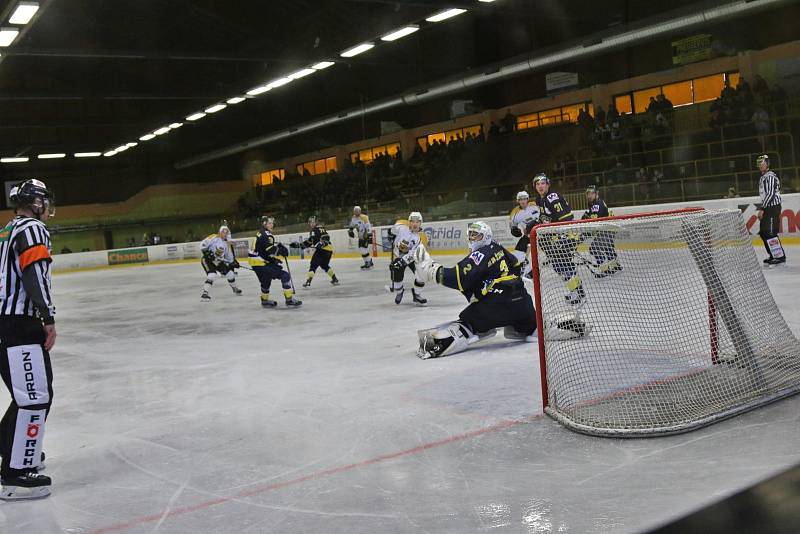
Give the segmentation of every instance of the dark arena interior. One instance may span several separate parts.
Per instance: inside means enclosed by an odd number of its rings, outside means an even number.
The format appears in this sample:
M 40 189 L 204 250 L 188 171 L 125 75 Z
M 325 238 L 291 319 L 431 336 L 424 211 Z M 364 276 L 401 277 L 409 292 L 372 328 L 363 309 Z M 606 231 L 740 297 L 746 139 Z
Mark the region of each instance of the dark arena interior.
M 408 0 L 0 0 L 0 173 L 4 187 L 0 241 L 0 371 L 7 410 L 0 424 L 0 533 L 15 534 L 361 532 L 467 533 L 796 532 L 800 529 L 799 451 L 800 423 L 800 142 L 800 2 L 793 0 Z

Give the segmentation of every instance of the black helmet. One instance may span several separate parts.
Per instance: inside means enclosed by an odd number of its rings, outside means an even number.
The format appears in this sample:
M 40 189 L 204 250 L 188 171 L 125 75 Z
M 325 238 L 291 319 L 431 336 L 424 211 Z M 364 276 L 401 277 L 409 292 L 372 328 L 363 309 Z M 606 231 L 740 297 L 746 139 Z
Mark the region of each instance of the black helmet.
M 533 177 L 532 181 L 534 186 L 535 186 L 540 182 L 550 183 L 550 179 L 548 177 L 545 173 L 538 173 Z
M 23 207 L 29 207 L 33 208 L 37 199 L 41 200 L 42 211 L 37 212 L 33 210 L 38 217 L 47 209 L 51 217 L 55 212 L 55 198 L 53 192 L 47 188 L 45 184 L 41 181 L 36 179 L 28 179 L 18 184 L 11 189 L 9 197 L 15 209 Z

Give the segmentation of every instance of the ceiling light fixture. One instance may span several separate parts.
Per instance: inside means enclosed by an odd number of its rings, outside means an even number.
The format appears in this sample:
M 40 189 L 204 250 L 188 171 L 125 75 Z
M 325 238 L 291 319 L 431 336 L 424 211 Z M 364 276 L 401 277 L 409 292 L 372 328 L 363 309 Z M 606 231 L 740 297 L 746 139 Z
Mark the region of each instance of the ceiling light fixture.
M 117 154 L 117 151 L 115 150 L 111 150 L 106 152 L 102 155 L 105 157 L 111 157 Z
M 339 56 L 344 57 L 348 58 L 352 57 L 367 51 L 374 47 L 374 43 L 362 43 L 346 50 L 341 52 Z
M 30 21 L 39 9 L 39 3 L 32 1 L 20 1 L 9 19 L 10 24 L 24 25 L 30 22 Z
M 139 138 L 140 141 L 148 141 L 156 137 L 153 133 L 149 133 L 144 135 Z
M 100 152 L 80 152 L 78 153 L 74 153 L 74 157 L 77 158 L 81 158 L 98 157 L 102 155 L 102 153 Z
M 291 74 L 287 76 L 289 79 L 294 80 L 302 78 L 316 72 L 313 68 L 306 68 Z
M 426 21 L 431 22 L 439 22 L 456 16 L 464 13 L 468 10 L 459 8 L 453 8 L 441 12 L 431 16 L 425 19 Z
M 168 127 L 171 129 L 175 129 L 179 128 L 184 124 L 179 122 L 173 122 L 175 123 L 171 123 Z
M 66 157 L 66 153 L 48 153 L 46 154 L 40 154 L 36 157 L 39 159 L 58 159 Z
M 5 158 L 0 158 L 0 163 L 17 163 L 28 162 L 30 158 L 26 157 L 3 157 Z
M 231 98 L 226 101 L 229 104 L 234 105 L 244 101 L 247 98 L 239 96 L 237 96 Z
M 271 88 L 269 85 L 263 85 L 254 88 L 246 92 L 246 94 L 252 96 L 256 96 L 271 90 L 272 86 Z
M 269 83 L 268 85 L 270 89 L 280 87 L 289 83 L 293 80 L 292 79 L 288 77 L 283 77 L 275 80 Z
M 221 104 L 216 104 L 204 110 L 206 113 L 211 114 L 218 112 L 227 107 L 227 104 L 223 104 L 219 103 Z
M 126 147 L 130 148 L 134 147 L 138 145 L 138 143 L 134 142 L 130 142 L 125 144 Z
M 331 61 L 322 61 L 320 62 L 315 64 L 311 66 L 312 69 L 317 70 L 322 70 L 327 68 L 335 64 L 335 62 Z
M 414 33 L 420 29 L 418 25 L 410 25 L 394 31 L 381 37 L 381 41 L 391 42 L 406 36 Z
M 20 31 L 16 28 L 8 27 L 0 28 L 0 47 L 7 47 L 11 45 L 18 35 Z
M 168 133 L 171 129 L 167 126 L 158 129 L 153 132 L 156 136 L 159 136 Z
M 186 117 L 185 119 L 188 121 L 196 121 L 206 116 L 206 114 L 202 112 L 198 112 L 193 114 Z

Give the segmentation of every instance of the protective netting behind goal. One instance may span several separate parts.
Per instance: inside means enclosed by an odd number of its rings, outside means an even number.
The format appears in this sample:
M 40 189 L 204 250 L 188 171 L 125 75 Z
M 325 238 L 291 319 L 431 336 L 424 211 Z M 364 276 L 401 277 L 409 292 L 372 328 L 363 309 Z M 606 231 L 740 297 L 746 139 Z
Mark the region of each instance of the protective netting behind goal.
M 674 433 L 691 430 L 794 393 L 800 389 L 800 344 L 787 326 L 772 297 L 740 212 L 733 210 L 688 210 L 538 226 L 531 237 L 546 412 L 573 430 L 599 435 L 642 436 Z

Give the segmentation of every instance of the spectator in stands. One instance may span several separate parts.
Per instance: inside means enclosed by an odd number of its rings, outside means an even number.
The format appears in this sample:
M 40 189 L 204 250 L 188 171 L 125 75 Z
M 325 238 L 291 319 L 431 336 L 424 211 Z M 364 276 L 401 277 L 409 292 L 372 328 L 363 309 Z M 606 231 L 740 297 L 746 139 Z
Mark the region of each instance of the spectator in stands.
M 504 133 L 513 133 L 516 129 L 517 120 L 515 115 L 511 113 L 510 107 L 502 120 L 502 124 Z
M 488 134 L 489 139 L 496 139 L 497 137 L 500 133 L 500 128 L 497 123 L 493 122 L 492 121 Z
M 770 91 L 769 87 L 766 81 L 762 76 L 757 74 L 755 77 L 753 85 L 753 92 L 757 98 L 760 104 L 765 105 L 768 103 Z
M 605 123 L 606 119 L 606 113 L 603 108 L 602 106 L 598 105 L 598 106 L 595 111 L 595 121 L 599 123 Z
M 737 192 L 735 186 L 731 186 L 728 190 L 728 194 L 722 198 L 730 199 L 731 198 L 739 198 L 740 196 Z
M 608 109 L 606 117 L 606 121 L 610 124 L 614 122 L 619 120 L 620 115 L 616 108 L 615 103 L 610 103 Z
M 583 144 L 587 144 L 590 142 L 592 133 L 594 129 L 594 120 L 590 114 L 584 109 L 580 109 L 577 119 L 578 126 L 581 130 L 581 134 Z
M 721 99 L 731 98 L 732 99 L 736 94 L 734 89 L 730 85 L 729 78 L 726 77 L 725 81 L 724 86 L 721 92 Z

